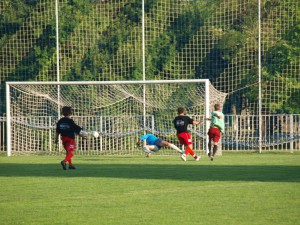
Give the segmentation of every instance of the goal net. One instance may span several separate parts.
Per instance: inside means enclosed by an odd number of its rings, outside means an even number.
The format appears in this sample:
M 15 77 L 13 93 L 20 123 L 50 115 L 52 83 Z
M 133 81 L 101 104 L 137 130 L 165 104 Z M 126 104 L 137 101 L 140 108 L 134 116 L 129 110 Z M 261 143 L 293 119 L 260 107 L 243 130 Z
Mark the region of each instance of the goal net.
M 70 106 L 74 109 L 72 117 L 76 123 L 89 132 L 98 131 L 101 137 L 93 138 L 91 134 L 86 139 L 76 138 L 77 154 L 142 154 L 141 149 L 136 149 L 135 144 L 139 136 L 148 133 L 154 133 L 159 137 L 178 145 L 176 134 L 173 124 L 173 120 L 177 114 L 177 109 L 180 105 L 186 109 L 186 114 L 196 120 L 203 121 L 209 114 L 214 103 L 224 103 L 226 95 L 218 91 L 206 80 L 157 80 L 155 81 L 119 81 L 97 82 L 7 82 L 7 114 L 8 154 L 19 154 L 38 153 L 57 154 L 64 151 L 62 147 L 54 145 L 56 123 L 61 116 L 60 111 L 63 106 Z M 190 131 L 193 137 L 196 151 L 204 150 L 206 146 L 206 134 L 208 123 L 198 126 L 192 126 Z M 159 154 L 171 154 L 168 150 L 164 150 Z

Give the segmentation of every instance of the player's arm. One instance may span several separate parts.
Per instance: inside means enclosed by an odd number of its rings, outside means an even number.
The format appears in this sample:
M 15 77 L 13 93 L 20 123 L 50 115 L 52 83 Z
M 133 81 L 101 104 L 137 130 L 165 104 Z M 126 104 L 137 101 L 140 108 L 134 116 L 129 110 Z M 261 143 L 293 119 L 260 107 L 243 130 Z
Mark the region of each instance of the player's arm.
M 79 134 L 82 129 L 83 131 L 83 128 L 74 123 L 73 122 L 73 126 L 72 126 L 75 133 L 78 134 Z
M 173 121 L 174 128 L 177 129 L 176 122 L 175 118 Z
M 82 138 L 86 139 L 88 135 L 88 132 L 83 129 L 83 128 L 79 126 L 73 121 L 72 122 L 72 128 L 74 132 Z
M 58 143 L 59 137 L 59 128 L 57 123 L 55 138 L 55 143 Z
M 214 113 L 214 116 L 220 119 L 222 119 L 223 118 L 221 114 L 220 115 L 216 113 Z
M 147 139 L 148 135 L 147 133 L 146 135 L 142 135 L 138 140 L 136 143 L 136 146 L 139 146 L 137 147 L 141 146 L 141 141 L 143 141 Z
M 57 133 L 56 131 L 55 142 L 56 143 L 58 143 L 59 135 L 58 131 Z
M 140 147 L 141 143 L 141 140 L 139 138 L 137 142 L 136 141 L 136 146 L 139 147 Z
M 193 124 L 195 125 L 200 124 L 203 122 L 193 120 Z

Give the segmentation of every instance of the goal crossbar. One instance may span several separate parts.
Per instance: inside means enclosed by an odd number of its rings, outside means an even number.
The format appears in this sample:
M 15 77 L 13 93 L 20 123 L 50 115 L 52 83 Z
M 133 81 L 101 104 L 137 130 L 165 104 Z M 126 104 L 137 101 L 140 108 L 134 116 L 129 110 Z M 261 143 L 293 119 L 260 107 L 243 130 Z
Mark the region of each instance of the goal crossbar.
M 84 85 L 108 85 L 129 84 L 161 84 L 182 83 L 210 83 L 209 79 L 185 79 L 181 80 L 147 80 L 141 81 L 143 80 L 125 81 L 12 81 L 6 82 L 6 85 L 20 85 L 24 84 L 33 85 Z

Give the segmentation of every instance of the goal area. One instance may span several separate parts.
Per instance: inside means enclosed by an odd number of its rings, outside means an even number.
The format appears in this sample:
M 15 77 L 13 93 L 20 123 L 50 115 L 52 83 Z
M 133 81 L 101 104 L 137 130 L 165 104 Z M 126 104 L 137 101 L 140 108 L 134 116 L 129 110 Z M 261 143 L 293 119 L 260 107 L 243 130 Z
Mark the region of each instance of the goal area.
M 76 154 L 91 155 L 105 154 L 110 155 L 120 154 L 127 155 L 138 155 L 143 154 L 142 150 L 135 147 L 138 137 L 146 133 L 152 133 L 163 139 L 173 143 L 179 146 L 173 124 L 173 120 L 177 114 L 177 107 L 184 107 L 187 115 L 198 121 L 204 121 L 201 125 L 190 126 L 190 131 L 192 135 L 196 152 L 204 151 L 207 147 L 207 132 L 209 125 L 209 121 L 204 122 L 206 117 L 209 117 L 215 103 L 224 103 L 226 94 L 215 89 L 207 79 L 197 79 L 193 80 L 159 80 L 137 81 L 96 81 L 42 82 L 6 82 L 7 118 L 7 155 L 26 154 L 59 154 L 64 153 L 62 146 L 55 144 L 56 123 L 61 116 L 60 111 L 63 106 L 71 106 L 73 110 L 72 120 L 89 132 L 98 131 L 100 135 L 97 139 L 90 135 L 85 139 L 76 136 Z M 171 150 L 163 149 L 157 154 L 175 154 Z

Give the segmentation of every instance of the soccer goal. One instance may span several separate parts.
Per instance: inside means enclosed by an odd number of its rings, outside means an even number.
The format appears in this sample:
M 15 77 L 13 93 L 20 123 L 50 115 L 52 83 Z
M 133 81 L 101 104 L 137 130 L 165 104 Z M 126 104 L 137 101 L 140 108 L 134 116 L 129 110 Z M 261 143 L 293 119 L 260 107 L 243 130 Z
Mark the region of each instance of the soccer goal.
M 6 82 L 7 106 L 7 155 L 37 153 L 56 154 L 64 152 L 61 147 L 54 144 L 56 123 L 60 116 L 61 106 L 70 106 L 74 109 L 72 117 L 76 123 L 89 132 L 98 131 L 100 135 L 97 139 L 90 135 L 86 139 L 76 138 L 77 154 L 128 154 L 133 155 L 142 154 L 141 150 L 134 147 L 139 136 L 145 133 L 152 133 L 177 145 L 176 133 L 173 124 L 173 120 L 177 114 L 177 109 L 180 105 L 186 109 L 186 114 L 197 120 L 202 121 L 209 115 L 214 103 L 224 103 L 226 95 L 216 90 L 207 79 L 196 79 L 194 80 L 160 80 L 138 81 L 62 82 Z M 190 127 L 196 151 L 203 151 L 206 147 L 206 132 L 210 123 L 204 121 L 203 125 Z M 160 154 L 169 154 L 168 151 L 160 151 Z

